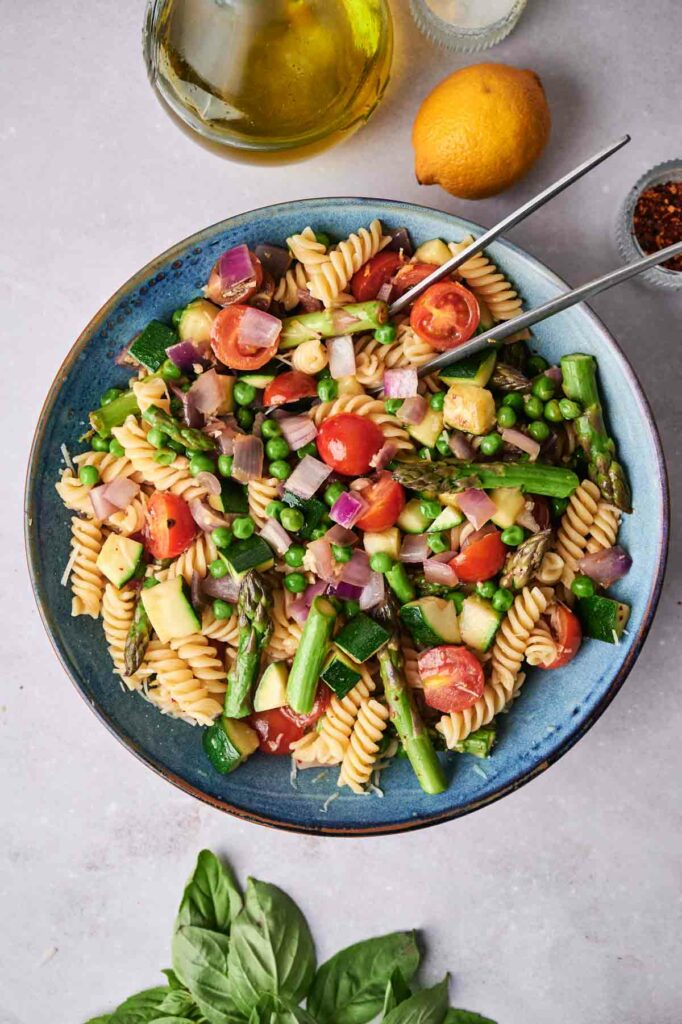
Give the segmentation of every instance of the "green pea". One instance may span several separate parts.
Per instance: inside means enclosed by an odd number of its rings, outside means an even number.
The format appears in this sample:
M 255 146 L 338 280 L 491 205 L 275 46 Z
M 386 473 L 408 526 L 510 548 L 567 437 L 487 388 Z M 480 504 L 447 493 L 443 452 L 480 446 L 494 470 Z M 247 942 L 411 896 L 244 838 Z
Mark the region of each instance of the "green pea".
M 559 518 L 563 515 L 567 508 L 569 499 L 567 498 L 552 498 L 550 502 L 552 513 L 555 518 Z
M 488 580 L 477 584 L 476 590 L 480 596 L 486 599 L 492 599 L 497 589 L 497 587 L 494 581 Z
M 330 377 L 320 379 L 317 384 L 317 393 L 320 400 L 325 402 L 334 400 L 338 395 L 338 385 L 336 381 Z
M 438 411 L 442 411 L 444 406 L 445 396 L 445 392 L 439 391 L 431 395 L 429 401 L 430 407 L 434 410 Z
M 292 593 L 298 594 L 304 592 L 308 585 L 307 577 L 302 573 L 296 572 L 285 575 L 284 580 L 284 586 Z
M 172 449 L 177 453 L 185 455 L 186 451 L 185 446 L 180 442 L 169 437 L 166 442 L 166 446 Z
M 291 468 L 287 462 L 283 460 L 275 460 L 269 464 L 268 470 L 269 475 L 279 480 L 285 480 L 291 473 Z
M 256 389 L 250 384 L 242 380 L 238 380 L 234 385 L 233 392 L 234 401 L 241 406 L 247 406 L 252 404 L 256 397 Z
M 120 458 L 125 456 L 125 450 L 122 444 L 116 438 L 112 438 L 109 444 L 109 452 L 116 457 Z
M 528 428 L 529 435 L 535 440 L 539 442 L 543 442 L 549 438 L 551 430 L 547 423 L 542 420 L 537 420 L 532 422 L 531 422 Z
M 573 420 L 580 416 L 582 411 L 579 404 L 567 398 L 560 399 L 559 405 L 562 416 L 565 420 Z
M 449 550 L 449 545 L 445 538 L 445 534 L 441 533 L 433 533 L 428 535 L 427 542 L 429 548 L 436 554 Z
M 233 537 L 231 530 L 227 527 L 220 526 L 212 531 L 211 537 L 217 548 L 222 549 L 228 548 L 232 541 Z
M 508 588 L 498 588 L 492 598 L 492 605 L 495 610 L 503 613 L 508 611 L 511 607 L 514 601 L 514 594 Z
M 402 399 L 387 399 L 384 403 L 385 408 L 388 413 L 392 415 L 395 415 L 402 405 L 404 400 Z
M 233 456 L 222 454 L 218 458 L 217 463 L 217 467 L 220 474 L 224 477 L 229 477 L 231 476 L 233 461 Z
M 158 372 L 165 381 L 178 380 L 182 376 L 182 372 L 178 366 L 171 360 L 167 358 L 161 366 Z
M 435 520 L 442 511 L 442 507 L 438 501 L 433 499 L 422 499 L 420 502 L 420 512 L 426 519 Z
M 210 575 L 217 579 L 223 578 L 228 572 L 228 567 L 224 561 L 219 557 L 210 563 L 209 568 Z
M 502 531 L 500 540 L 506 545 L 512 547 L 517 547 L 523 542 L 525 534 L 523 528 L 517 525 L 513 525 Z
M 142 585 L 142 589 L 151 589 L 159 584 L 159 580 L 154 577 L 149 577 L 144 580 Z
M 497 420 L 500 427 L 505 428 L 513 427 L 517 421 L 517 412 L 512 407 L 502 405 L 497 412 Z
M 108 439 L 95 434 L 91 440 L 91 447 L 94 451 L 101 452 L 109 451 L 109 443 Z
M 571 590 L 577 597 L 582 598 L 594 596 L 596 592 L 596 587 L 594 582 L 590 577 L 583 575 L 576 575 L 571 584 Z
M 276 420 L 272 419 L 265 419 L 261 427 L 262 436 L 267 439 L 280 436 L 282 432 L 280 426 Z
M 482 437 L 480 444 L 480 451 L 487 456 L 494 456 L 503 448 L 503 439 L 499 433 L 494 432 Z
M 545 419 L 551 422 L 561 422 L 563 418 L 561 411 L 559 402 L 555 399 L 554 399 L 545 403 L 544 414 Z
M 301 545 L 291 545 L 285 553 L 284 556 L 284 561 L 288 566 L 296 568 L 302 566 L 305 556 L 306 548 Z
M 532 388 L 532 395 L 546 402 L 554 396 L 556 388 L 555 382 L 552 378 L 542 374 L 533 381 Z
M 331 545 L 333 555 L 336 561 L 340 563 L 347 563 L 352 557 L 353 552 L 350 547 L 334 544 Z
M 549 368 L 549 364 L 547 360 L 540 356 L 535 355 L 529 358 L 527 366 L 529 373 L 533 376 L 540 374 Z
M 311 540 L 316 540 L 324 537 L 327 532 L 328 526 L 326 525 L 321 525 L 311 530 Z
M 544 412 L 544 405 L 542 401 L 535 396 L 526 396 L 524 404 L 525 412 L 529 419 L 536 420 L 542 419 Z
M 191 388 L 193 384 L 189 381 L 185 381 L 178 385 L 180 389 L 183 393 L 187 393 Z
M 427 447 L 421 447 L 418 451 L 418 459 L 425 461 L 432 461 L 432 456 L 431 449 Z
M 253 424 L 255 418 L 254 413 L 250 408 L 240 407 L 236 412 L 235 417 L 238 423 L 244 430 L 248 430 Z
M 267 516 L 274 519 L 279 520 L 282 512 L 283 511 L 290 507 L 281 501 L 277 500 L 273 500 L 267 504 L 265 511 Z
M 214 473 L 215 467 L 213 460 L 209 456 L 202 454 L 196 454 L 190 459 L 189 466 L 189 471 L 192 476 L 196 476 L 200 473 L 205 472 Z
M 250 516 L 246 516 L 242 517 L 238 517 L 233 521 L 232 528 L 234 535 L 238 539 L 246 539 L 252 536 L 255 530 L 255 524 L 253 520 Z
M 319 244 L 323 245 L 328 249 L 331 244 L 331 238 L 327 233 L 323 232 L 315 232 L 315 239 Z
M 175 462 L 178 454 L 169 448 L 164 448 L 157 451 L 153 456 L 153 461 L 159 465 L 168 466 Z
M 390 324 L 386 324 L 377 328 L 374 333 L 374 339 L 382 345 L 388 345 L 395 341 L 397 332 L 395 326 Z
M 84 486 L 91 487 L 95 486 L 98 482 L 100 478 L 99 470 L 93 465 L 83 465 L 79 471 L 79 479 Z
M 355 600 L 345 600 L 343 603 L 343 611 L 346 618 L 350 619 L 359 613 L 360 609 L 359 602 Z
M 510 407 L 517 412 L 522 412 L 524 407 L 524 396 L 519 392 L 514 392 L 505 395 L 504 399 L 502 401 L 502 405 L 506 407 Z
M 305 521 L 303 514 L 300 510 L 287 507 L 281 511 L 280 517 L 280 521 L 282 525 L 287 531 L 295 533 L 301 530 Z
M 386 573 L 391 569 L 394 563 L 392 558 L 385 552 L 375 552 L 370 559 L 370 568 L 374 571 L 380 573 Z
M 184 308 L 179 308 L 172 313 L 171 320 L 172 325 L 177 328 L 179 324 L 184 312 Z
M 289 455 L 291 450 L 286 440 L 282 437 L 269 439 L 266 443 L 265 448 L 265 453 L 270 460 L 284 459 Z
M 114 399 L 120 397 L 123 393 L 120 387 L 110 387 L 108 391 L 104 391 L 99 401 L 102 406 L 109 406 L 110 401 L 114 401 Z
M 232 606 L 227 602 L 221 599 L 215 599 L 212 606 L 214 617 L 217 619 L 229 619 L 232 614 Z
M 160 449 L 166 446 L 167 436 L 163 431 L 155 427 L 150 429 L 147 435 L 148 440 L 155 448 Z
M 339 481 L 337 481 L 327 486 L 324 492 L 324 502 L 331 508 L 341 495 L 341 494 L 345 493 L 346 489 Z
M 315 457 L 318 455 L 317 447 L 315 442 L 313 440 L 296 451 L 296 456 L 301 459 L 308 455 Z
M 447 456 L 452 454 L 449 444 L 448 434 L 444 431 L 437 439 L 435 447 L 439 454 Z

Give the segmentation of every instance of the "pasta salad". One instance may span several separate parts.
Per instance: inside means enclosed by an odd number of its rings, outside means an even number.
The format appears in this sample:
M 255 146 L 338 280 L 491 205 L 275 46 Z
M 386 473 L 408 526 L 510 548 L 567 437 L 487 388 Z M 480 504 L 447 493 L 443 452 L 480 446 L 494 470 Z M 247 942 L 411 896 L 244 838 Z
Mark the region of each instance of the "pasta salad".
M 70 458 L 56 486 L 71 518 L 71 553 L 62 582 L 72 589 L 72 615 L 100 618 L 116 676 L 162 712 L 203 728 L 202 746 L 216 772 L 230 773 L 254 753 L 291 756 L 298 766 L 339 766 L 338 784 L 361 794 L 393 755 L 407 757 L 424 792 L 435 795 L 447 787 L 440 750 L 490 757 L 499 717 L 521 692 L 528 665 L 548 672 L 571 662 L 585 637 L 616 644 L 626 626 L 630 608 L 605 592 L 630 569 L 630 557 L 617 543 L 621 515 L 631 511 L 629 487 L 603 416 L 595 358 L 576 352 L 553 366 L 533 351 L 527 332 L 427 376 L 417 372 L 431 357 L 520 312 L 522 302 L 514 287 L 483 252 L 428 289 L 400 317 L 389 318 L 389 304 L 472 241 L 427 240 L 415 250 L 405 228 L 387 229 L 377 220 L 337 243 L 309 226 L 280 245 L 235 246 L 218 257 L 202 294 L 175 312 L 169 322 L 151 321 L 115 360 L 132 372 L 126 388 L 110 388 L 90 415 L 89 448 Z

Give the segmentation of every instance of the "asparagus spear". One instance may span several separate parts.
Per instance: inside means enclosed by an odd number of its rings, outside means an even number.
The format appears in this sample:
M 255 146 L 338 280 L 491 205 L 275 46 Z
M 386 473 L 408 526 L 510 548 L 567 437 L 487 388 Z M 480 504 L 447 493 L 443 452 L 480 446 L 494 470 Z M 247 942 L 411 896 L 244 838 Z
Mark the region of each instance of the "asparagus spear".
M 414 600 L 416 594 L 415 589 L 407 574 L 405 567 L 402 562 L 394 562 L 390 568 L 385 573 L 386 580 L 402 605 Z
M 150 622 L 141 599 L 138 597 L 133 617 L 126 639 L 124 650 L 124 667 L 126 675 L 131 676 L 138 670 L 144 659 L 151 633 Z
M 551 543 L 551 529 L 546 529 L 531 536 L 517 548 L 508 554 L 504 567 L 503 574 L 500 579 L 500 585 L 520 592 L 537 573 L 543 558 Z
M 480 729 L 472 733 L 467 737 L 455 745 L 454 749 L 461 753 L 467 753 L 480 758 L 487 758 L 494 743 L 496 736 L 496 732 L 494 726 L 489 726 Z
M 241 584 L 238 599 L 239 629 L 239 640 L 237 656 L 228 677 L 224 708 L 224 716 L 231 718 L 244 718 L 252 712 L 252 689 L 258 673 L 262 653 L 268 642 L 272 632 L 272 622 L 271 617 L 272 597 L 270 589 L 261 574 L 254 570 L 246 574 Z
M 510 364 L 497 362 L 489 383 L 490 387 L 507 392 L 529 392 L 531 388 L 531 381 L 523 372 Z
M 555 497 L 569 497 L 579 484 L 578 476 L 570 470 L 561 467 L 527 462 L 491 463 L 480 464 L 448 458 L 435 462 L 420 461 L 414 462 L 392 462 L 394 479 L 413 490 L 438 493 L 459 491 L 472 487 L 487 489 L 503 487 L 518 487 L 527 492 Z
M 110 436 L 112 428 L 123 425 L 128 416 L 139 414 L 139 406 L 134 392 L 128 391 L 119 396 L 108 404 L 90 413 L 89 417 L 91 425 L 98 434 L 105 437 Z
M 206 451 L 215 449 L 215 441 L 200 430 L 185 426 L 163 410 L 153 405 L 147 408 L 142 414 L 142 418 L 155 427 L 161 430 L 176 442 L 196 451 Z
M 309 714 L 314 704 L 318 680 L 325 660 L 337 613 L 330 601 L 323 597 L 316 597 L 313 602 L 300 640 L 288 679 L 287 700 L 289 707 L 294 711 L 301 714 Z
M 386 323 L 388 319 L 388 305 L 381 301 L 370 301 L 350 304 L 334 309 L 327 309 L 291 317 L 284 319 L 280 339 L 279 350 L 285 350 L 295 347 L 303 342 L 314 338 L 353 334 L 360 332 L 372 331 Z
M 589 477 L 599 487 L 604 499 L 625 512 L 631 512 L 631 496 L 629 484 L 623 468 L 617 460 L 615 442 L 606 430 L 596 375 L 596 360 L 590 355 L 577 353 L 561 358 L 564 392 L 568 398 L 580 403 L 585 411 L 573 422 L 580 445 L 587 455 Z
M 391 718 L 421 787 L 427 794 L 438 794 L 445 790 L 446 782 L 443 770 L 413 698 L 412 692 L 405 678 L 402 654 L 397 621 L 397 611 L 395 601 L 390 597 L 374 611 L 374 616 L 381 626 L 390 633 L 390 639 L 378 653 L 378 657 L 385 695 L 391 714 Z

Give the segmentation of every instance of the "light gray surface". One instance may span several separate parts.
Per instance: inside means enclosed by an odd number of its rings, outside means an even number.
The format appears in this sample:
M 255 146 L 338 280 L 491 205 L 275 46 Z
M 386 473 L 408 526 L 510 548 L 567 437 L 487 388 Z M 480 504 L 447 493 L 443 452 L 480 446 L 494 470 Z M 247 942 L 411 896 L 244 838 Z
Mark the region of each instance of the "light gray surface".
M 428 977 L 453 970 L 453 1000 L 505 1023 L 675 1024 L 680 1018 L 680 780 L 682 713 L 679 699 L 680 547 L 675 534 L 667 584 L 650 639 L 627 685 L 592 732 L 550 772 L 496 806 L 435 830 L 399 837 L 358 841 L 302 838 L 241 824 L 176 791 L 137 762 L 99 725 L 64 675 L 43 632 L 28 584 L 20 535 L 22 478 L 35 420 L 54 373 L 79 331 L 115 288 L 149 258 L 199 227 L 255 205 L 310 195 L 361 194 L 413 200 L 463 214 L 487 224 L 610 139 L 630 130 L 634 138 L 626 150 L 512 234 L 514 239 L 575 285 L 616 264 L 612 225 L 622 196 L 647 166 L 680 154 L 679 59 L 682 7 L 675 2 L 532 2 L 517 31 L 489 57 L 539 71 L 555 117 L 552 144 L 540 165 L 514 192 L 476 205 L 416 186 L 411 169 L 410 125 L 420 99 L 448 71 L 471 61 L 441 52 L 420 38 L 398 2 L 398 45 L 393 86 L 370 125 L 344 145 L 305 164 L 270 169 L 244 167 L 215 158 L 177 132 L 152 98 L 138 51 L 142 4 L 73 0 L 66 4 L 5 4 L 0 38 L 2 182 L 2 430 L 6 497 L 2 505 L 3 676 L 0 706 L 0 1024 L 58 1024 L 81 1021 L 156 979 L 156 969 L 168 963 L 168 932 L 183 882 L 201 846 L 225 852 L 237 867 L 286 886 L 310 916 L 322 955 L 372 932 L 413 925 L 426 931 Z M 633 360 L 658 417 L 678 498 L 681 445 L 680 298 L 628 284 L 597 299 L 595 307 Z

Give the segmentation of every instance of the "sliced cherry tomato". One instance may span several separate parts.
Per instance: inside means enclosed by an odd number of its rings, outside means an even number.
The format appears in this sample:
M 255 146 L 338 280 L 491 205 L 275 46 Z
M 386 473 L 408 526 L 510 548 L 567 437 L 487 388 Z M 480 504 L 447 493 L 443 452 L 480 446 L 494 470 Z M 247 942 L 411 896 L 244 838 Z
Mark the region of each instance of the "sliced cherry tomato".
M 576 656 L 582 641 L 582 632 L 579 620 L 573 612 L 561 603 L 557 603 L 550 617 L 550 628 L 557 645 L 558 654 L 556 659 L 551 663 L 542 667 L 546 669 L 560 668 L 569 663 Z
M 156 491 L 149 500 L 146 513 L 145 538 L 146 548 L 155 559 L 175 558 L 188 548 L 197 533 L 197 527 L 186 501 L 173 493 Z
M 402 266 L 394 276 L 393 281 L 394 294 L 396 298 L 401 296 L 411 288 L 422 281 L 437 268 L 434 265 L 421 263 L 407 263 Z
M 483 694 L 484 686 L 484 674 L 482 666 L 474 654 L 465 647 L 447 645 L 430 649 L 419 656 L 418 667 L 424 686 L 424 699 L 429 706 L 446 713 L 460 711 L 472 706 Z
M 309 715 L 299 715 L 287 707 L 273 709 L 268 711 L 255 713 L 250 716 L 249 722 L 259 735 L 259 749 L 266 754 L 277 755 L 290 755 L 290 744 L 301 737 L 325 712 L 330 703 L 331 692 L 326 685 L 320 684 L 317 691 L 316 700 L 312 710 Z
M 255 348 L 239 343 L 239 332 L 241 321 L 248 306 L 232 305 L 222 309 L 213 322 L 211 334 L 211 346 L 217 359 L 227 367 L 239 370 L 253 370 L 263 367 L 275 354 L 278 347 L 278 341 L 266 348 Z
M 245 303 L 258 292 L 263 282 L 264 274 L 260 260 L 255 254 L 249 252 L 253 273 L 251 277 L 234 285 L 228 286 L 223 285 L 218 270 L 218 263 L 212 268 L 206 288 L 206 296 L 210 301 L 225 307 L 239 303 Z
M 405 492 L 403 486 L 393 479 L 390 473 L 382 472 L 376 481 L 362 491 L 362 497 L 370 504 L 367 510 L 354 525 L 365 531 L 378 532 L 388 529 L 394 525 L 403 509 L 406 501 Z
M 372 459 L 384 445 L 384 436 L 379 426 L 366 417 L 351 413 L 342 413 L 324 421 L 316 439 L 319 453 L 324 462 L 338 473 L 351 476 L 361 475 L 369 471 Z
M 391 279 L 403 262 L 399 252 L 380 252 L 366 263 L 360 270 L 355 273 L 351 279 L 350 285 L 352 293 L 357 302 L 371 301 L 375 299 L 381 287 Z
M 298 371 L 289 371 L 278 376 L 266 386 L 263 396 L 263 405 L 268 406 L 276 406 L 308 397 L 315 397 L 317 393 L 316 379 L 308 374 Z
M 410 316 L 410 325 L 422 340 L 438 351 L 444 351 L 454 348 L 471 338 L 480 320 L 480 308 L 474 295 L 465 287 L 455 281 L 442 281 L 430 286 L 414 303 Z
M 493 578 L 502 569 L 506 556 L 507 550 L 501 539 L 499 531 L 493 530 L 473 540 L 448 563 L 455 571 L 460 581 L 464 583 L 477 583 Z

